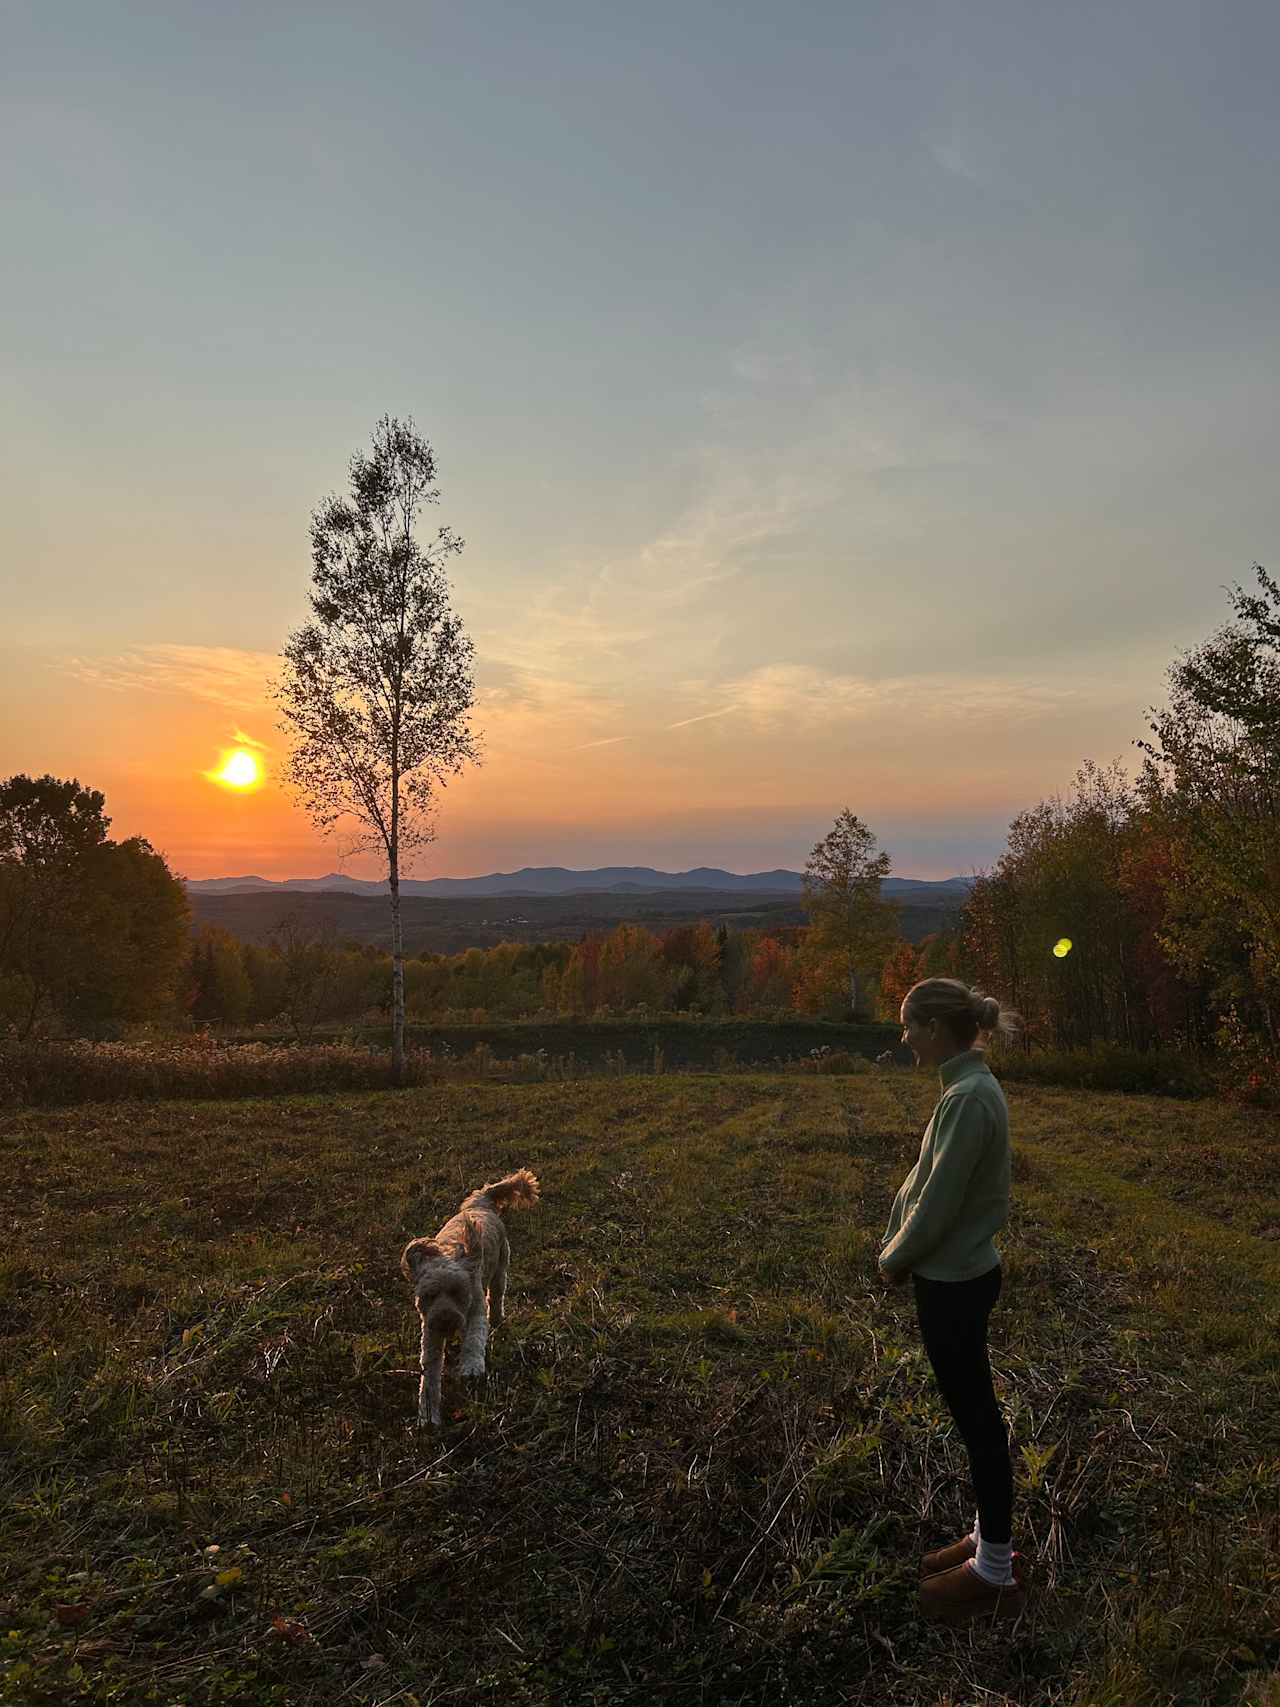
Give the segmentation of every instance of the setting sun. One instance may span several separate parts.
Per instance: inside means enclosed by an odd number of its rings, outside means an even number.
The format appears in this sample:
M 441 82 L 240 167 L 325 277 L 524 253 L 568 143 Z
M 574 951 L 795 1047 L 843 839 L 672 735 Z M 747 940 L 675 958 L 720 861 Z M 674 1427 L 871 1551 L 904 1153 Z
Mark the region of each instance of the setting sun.
M 229 787 L 241 789 L 250 787 L 260 779 L 260 768 L 255 757 L 241 748 L 228 755 L 220 771 L 216 773 L 216 780 Z

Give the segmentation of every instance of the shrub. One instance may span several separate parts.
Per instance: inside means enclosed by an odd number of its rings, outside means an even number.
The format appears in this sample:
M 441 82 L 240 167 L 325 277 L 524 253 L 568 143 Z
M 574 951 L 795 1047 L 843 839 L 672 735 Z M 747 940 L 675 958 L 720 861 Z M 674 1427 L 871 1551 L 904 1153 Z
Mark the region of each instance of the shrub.
M 54 1106 L 90 1102 L 174 1098 L 215 1099 L 352 1090 L 379 1090 L 389 1088 L 389 1060 L 385 1049 L 356 1044 L 301 1045 L 250 1043 L 226 1045 L 199 1033 L 178 1042 L 137 1044 L 62 1042 L 16 1045 L 0 1049 L 0 1108 Z M 417 1047 L 406 1050 L 405 1084 L 415 1085 L 493 1077 L 509 1081 L 531 1082 L 582 1077 L 584 1070 L 573 1053 L 552 1056 L 544 1049 L 499 1055 L 483 1041 L 462 1055 L 445 1044 L 436 1049 Z M 628 1070 L 621 1050 L 605 1055 L 604 1071 L 618 1076 Z
M 997 1077 L 1012 1082 L 1027 1082 L 1104 1091 L 1197 1098 L 1213 1095 L 1216 1087 L 1204 1065 L 1194 1057 L 1170 1051 L 1144 1052 L 1116 1045 L 1098 1045 L 1090 1049 L 1023 1052 L 1016 1050 L 991 1050 L 990 1064 Z
M 46 1106 L 96 1101 L 165 1098 L 218 1098 L 386 1087 L 389 1075 L 386 1053 L 351 1045 L 274 1046 L 251 1044 L 220 1046 L 201 1036 L 174 1044 L 55 1042 L 10 1047 L 0 1052 L 0 1107 Z M 406 1083 L 424 1083 L 447 1076 L 473 1076 L 476 1068 L 462 1069 L 425 1050 L 412 1050 L 406 1060 Z
M 824 1046 L 811 1051 L 808 1063 L 812 1071 L 824 1075 L 862 1074 L 872 1071 L 872 1063 L 862 1056 L 854 1055 L 843 1049 L 831 1049 Z
M 1221 1019 L 1216 1034 L 1215 1076 L 1219 1093 L 1227 1100 L 1248 1105 L 1268 1107 L 1280 1105 L 1280 1059 L 1264 1040 L 1246 1027 L 1234 1006 Z
M 850 1072 L 870 1072 L 872 1066 L 865 1055 L 850 1055 L 847 1050 L 824 1050 L 814 1063 L 814 1072 L 846 1074 Z

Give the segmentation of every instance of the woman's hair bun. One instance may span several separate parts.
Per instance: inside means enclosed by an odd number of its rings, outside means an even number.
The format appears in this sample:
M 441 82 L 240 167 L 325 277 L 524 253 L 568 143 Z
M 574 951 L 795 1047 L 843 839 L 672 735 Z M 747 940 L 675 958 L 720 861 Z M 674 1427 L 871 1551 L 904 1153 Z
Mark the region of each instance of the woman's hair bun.
M 979 1030 L 994 1039 L 1008 1040 L 1022 1027 L 1022 1019 L 1017 1013 L 1002 1006 L 998 999 L 968 986 L 962 979 L 935 977 L 917 982 L 907 993 L 904 1003 L 906 1015 L 922 1024 L 936 1020 L 952 1034 L 959 1048 L 974 1048 L 974 1039 Z

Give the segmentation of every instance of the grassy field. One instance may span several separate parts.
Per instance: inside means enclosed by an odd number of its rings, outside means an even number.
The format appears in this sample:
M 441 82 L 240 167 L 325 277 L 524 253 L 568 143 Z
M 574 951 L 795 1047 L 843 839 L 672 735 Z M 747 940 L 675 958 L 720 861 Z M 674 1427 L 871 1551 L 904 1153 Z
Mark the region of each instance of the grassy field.
M 919 1552 L 964 1533 L 973 1516 L 964 1462 L 920 1351 L 909 1289 L 883 1290 L 873 1260 L 894 1191 L 914 1158 L 935 1090 L 928 1076 L 903 1072 L 854 1077 L 656 1076 L 221 1102 L 95 1105 L 9 1117 L 0 1126 L 0 1451 L 0 1701 L 7 1703 L 460 1703 L 876 1703 L 878 1707 L 1133 1707 L 1169 1703 L 1280 1703 L 1280 1120 L 1257 1110 L 1011 1085 L 1016 1194 L 991 1345 L 1018 1476 L 1014 1543 L 1037 1557 L 1037 1593 L 1019 1625 L 947 1631 L 920 1622 L 914 1601 Z M 483 1392 L 447 1391 L 442 1437 L 414 1430 L 416 1331 L 397 1257 L 408 1236 L 433 1231 L 467 1188 L 526 1164 L 543 1178 L 544 1203 L 512 1221 L 512 1289 Z

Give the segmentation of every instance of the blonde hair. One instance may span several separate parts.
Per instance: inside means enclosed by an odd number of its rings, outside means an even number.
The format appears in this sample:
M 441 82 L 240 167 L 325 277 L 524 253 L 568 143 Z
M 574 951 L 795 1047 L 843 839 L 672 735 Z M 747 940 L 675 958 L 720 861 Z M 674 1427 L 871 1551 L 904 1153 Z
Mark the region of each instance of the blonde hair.
M 904 1005 L 911 1018 L 924 1025 L 934 1019 L 945 1026 L 962 1049 L 972 1047 L 979 1033 L 1010 1040 L 1022 1026 L 1020 1014 L 1002 1006 L 998 999 L 952 978 L 934 977 L 919 982 L 908 991 Z

